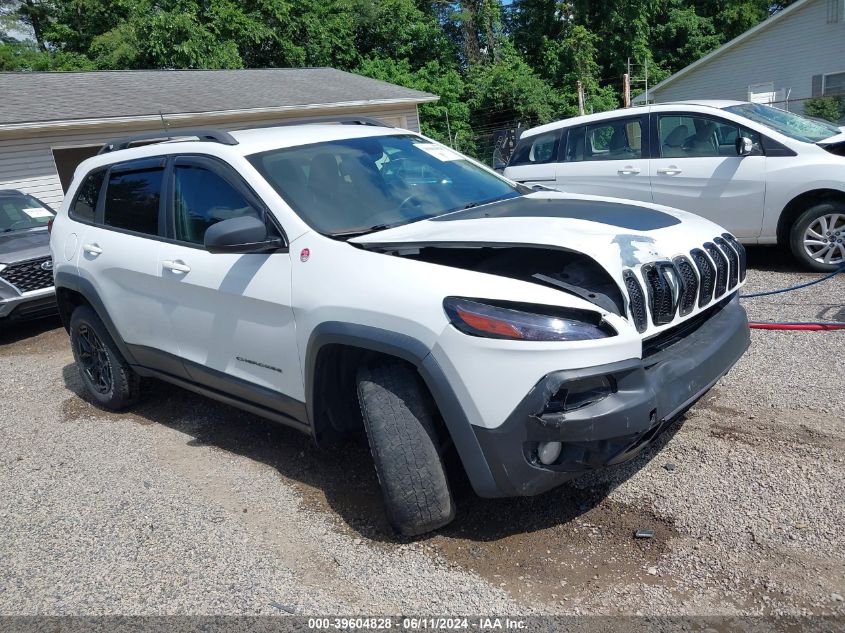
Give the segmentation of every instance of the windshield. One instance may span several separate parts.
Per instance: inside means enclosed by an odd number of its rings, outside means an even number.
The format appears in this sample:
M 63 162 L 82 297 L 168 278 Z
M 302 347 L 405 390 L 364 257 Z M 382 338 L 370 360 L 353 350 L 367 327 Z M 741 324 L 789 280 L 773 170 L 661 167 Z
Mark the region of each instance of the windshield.
M 834 125 L 761 104 L 746 103 L 744 104 L 726 107 L 725 110 L 744 117 L 773 129 L 778 132 L 796 140 L 815 143 L 841 133 L 839 129 Z
M 414 135 L 396 135 L 338 140 L 263 152 L 249 157 L 251 163 L 308 224 L 323 234 L 348 237 L 403 224 L 506 198 L 518 196 L 527 191 L 512 184 L 473 163 L 458 153 Z
M 34 197 L 18 192 L 0 192 L 0 233 L 6 233 L 14 231 L 38 228 L 46 228 L 48 223 L 54 216 L 53 212 Z

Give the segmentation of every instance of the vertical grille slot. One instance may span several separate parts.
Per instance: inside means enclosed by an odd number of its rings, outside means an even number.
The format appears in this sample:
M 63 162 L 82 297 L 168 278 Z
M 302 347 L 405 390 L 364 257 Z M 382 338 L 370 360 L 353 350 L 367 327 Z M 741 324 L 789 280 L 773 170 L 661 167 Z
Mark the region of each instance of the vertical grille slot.
M 716 237 L 714 241 L 722 250 L 725 255 L 726 255 L 730 265 L 728 277 L 728 289 L 733 289 L 739 281 L 739 259 L 736 252 L 727 242 L 723 237 Z
M 727 289 L 728 267 L 728 262 L 726 258 L 715 244 L 708 242 L 704 244 L 704 248 L 707 253 L 712 259 L 716 267 L 715 297 L 717 298 L 724 294 Z
M 631 316 L 637 331 L 641 333 L 645 331 L 647 327 L 647 314 L 645 304 L 645 296 L 641 286 L 633 273 L 629 270 L 625 270 L 623 276 L 629 299 Z
M 674 275 L 676 284 L 680 285 L 678 275 L 670 261 L 656 264 L 647 264 L 642 267 L 643 276 L 646 282 L 649 300 L 649 305 L 654 325 L 664 325 L 669 323 L 673 320 L 677 306 L 675 293 L 669 275 Z
M 42 268 L 42 264 L 51 260 L 50 256 L 10 265 L 0 272 L 0 277 L 13 286 L 21 293 L 50 287 L 54 285 L 52 267 Z
M 728 233 L 726 233 L 721 236 L 733 247 L 737 254 L 739 262 L 739 282 L 745 281 L 747 270 L 747 254 L 743 245 L 732 235 Z
M 703 307 L 713 299 L 713 294 L 715 285 L 716 271 L 714 266 L 701 249 L 692 249 L 691 255 L 699 274 L 700 282 L 699 307 Z
M 677 271 L 679 272 L 681 285 L 681 293 L 678 302 L 678 308 L 680 316 L 685 316 L 692 312 L 695 307 L 698 296 L 699 283 L 698 278 L 691 262 L 685 256 L 678 256 L 673 260 Z

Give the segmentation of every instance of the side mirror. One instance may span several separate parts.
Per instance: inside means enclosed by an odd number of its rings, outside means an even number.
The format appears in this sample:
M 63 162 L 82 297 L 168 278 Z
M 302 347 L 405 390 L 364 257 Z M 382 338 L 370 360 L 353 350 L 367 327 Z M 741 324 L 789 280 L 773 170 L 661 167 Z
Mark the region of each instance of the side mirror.
M 494 171 L 501 173 L 502 173 L 507 166 L 507 163 L 501 161 L 497 161 L 494 165 Z
M 239 254 L 264 252 L 282 247 L 282 241 L 277 238 L 269 238 L 266 224 L 261 220 L 252 216 L 242 216 L 221 221 L 208 228 L 204 238 L 204 247 L 211 253 L 235 253 Z
M 737 138 L 735 145 L 737 156 L 746 156 L 750 155 L 753 151 L 754 147 L 753 142 L 749 137 L 741 136 Z

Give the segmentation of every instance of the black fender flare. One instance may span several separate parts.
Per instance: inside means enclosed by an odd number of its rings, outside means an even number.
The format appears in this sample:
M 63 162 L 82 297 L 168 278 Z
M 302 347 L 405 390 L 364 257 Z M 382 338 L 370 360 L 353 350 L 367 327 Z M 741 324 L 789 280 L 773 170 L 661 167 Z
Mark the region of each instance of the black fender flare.
M 137 365 L 137 360 L 124 342 L 109 315 L 98 293 L 91 282 L 78 276 L 59 270 L 55 275 L 55 286 L 57 290 L 66 289 L 79 294 L 88 302 L 105 326 L 112 340 L 128 364 Z
M 397 357 L 414 365 L 431 393 L 452 439 L 468 477 L 478 496 L 493 497 L 502 495 L 467 416 L 445 374 L 426 344 L 407 335 L 366 325 L 334 321 L 323 323 L 314 328 L 307 343 L 304 366 L 304 384 L 308 418 L 314 425 L 315 379 L 316 365 L 320 350 L 326 345 L 339 344 L 373 351 Z

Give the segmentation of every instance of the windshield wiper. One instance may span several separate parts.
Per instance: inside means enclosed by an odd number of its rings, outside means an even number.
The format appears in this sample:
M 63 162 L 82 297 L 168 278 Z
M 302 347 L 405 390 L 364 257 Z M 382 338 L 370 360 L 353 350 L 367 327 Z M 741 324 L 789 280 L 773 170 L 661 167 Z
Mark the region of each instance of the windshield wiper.
M 330 234 L 331 237 L 352 238 L 383 230 L 384 230 L 398 226 L 404 223 L 397 223 L 395 224 L 379 224 L 366 228 L 352 229 L 347 231 L 335 232 Z

